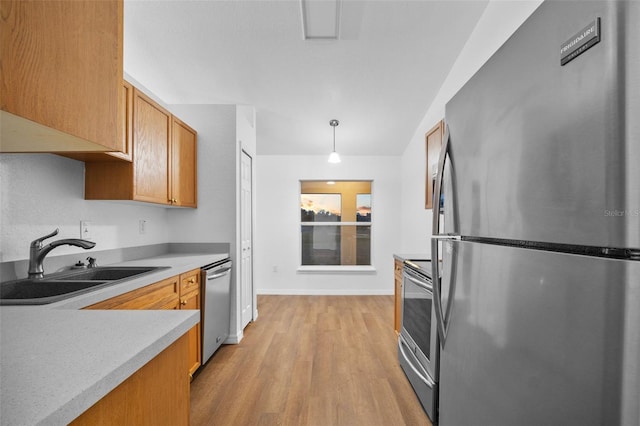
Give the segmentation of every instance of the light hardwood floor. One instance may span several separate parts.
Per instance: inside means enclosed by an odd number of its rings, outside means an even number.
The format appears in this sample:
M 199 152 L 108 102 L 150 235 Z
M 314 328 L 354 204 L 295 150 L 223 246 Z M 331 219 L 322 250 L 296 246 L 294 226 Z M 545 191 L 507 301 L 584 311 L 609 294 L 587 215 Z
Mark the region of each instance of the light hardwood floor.
M 259 318 L 245 329 L 244 338 L 239 345 L 223 345 L 210 360 L 196 375 L 191 386 L 191 425 L 247 425 L 317 425 L 322 426 L 431 425 L 398 363 L 395 333 L 393 329 L 393 296 L 269 296 L 258 296 Z

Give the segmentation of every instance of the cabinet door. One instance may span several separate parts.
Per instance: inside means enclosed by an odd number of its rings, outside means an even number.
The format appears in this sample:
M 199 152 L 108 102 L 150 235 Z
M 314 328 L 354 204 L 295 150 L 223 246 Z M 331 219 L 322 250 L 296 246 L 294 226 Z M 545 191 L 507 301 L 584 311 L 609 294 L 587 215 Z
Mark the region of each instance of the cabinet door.
M 200 268 L 181 274 L 179 278 L 180 284 L 180 309 L 188 309 L 201 310 Z M 198 368 L 201 364 L 202 357 L 201 356 L 202 351 L 201 344 L 201 321 L 189 331 L 189 372 L 191 376 Z
M 160 425 L 189 426 L 190 402 L 189 398 L 190 392 L 189 382 L 184 372 L 187 353 L 188 338 L 184 335 L 172 344 L 70 423 L 71 426 L 120 425 Z
M 169 189 L 169 169 L 170 154 L 169 149 L 171 121 L 171 114 L 151 99 L 136 89 L 134 89 L 133 110 L 133 126 L 134 196 L 134 200 L 165 204 L 170 204 Z
M 172 204 L 180 206 L 191 207 L 197 207 L 197 137 L 196 132 L 176 117 L 173 117 L 172 126 L 172 136 L 171 147 L 172 155 L 171 172 Z
M 198 369 L 201 364 L 201 323 L 198 323 L 188 331 L 189 347 L 189 374 L 192 376 L 194 372 Z M 198 289 L 181 297 L 180 309 L 188 309 L 199 310 L 201 305 L 200 293 Z
M 132 162 L 132 131 L 133 87 L 129 82 L 123 80 L 119 88 L 119 103 L 120 103 L 118 124 L 120 133 L 117 146 L 118 151 L 108 152 L 56 152 L 56 154 L 81 161 L 86 162 L 111 162 L 115 161 Z M 123 177 L 110 173 L 104 184 L 110 186 L 113 181 Z M 110 193 L 108 189 L 106 193 L 99 189 L 99 194 L 103 194 Z
M 128 82 L 123 79 L 120 89 L 119 97 L 121 106 L 119 113 L 120 132 L 119 143 L 119 152 L 114 152 L 106 153 L 106 155 L 129 161 L 132 161 L 132 127 L 133 105 L 133 86 Z M 102 154 L 95 154 L 99 156 Z
M 425 209 L 433 209 L 433 194 L 435 178 L 434 173 L 436 171 L 442 144 L 442 139 L 444 135 L 444 121 L 441 120 L 431 129 L 425 134 L 426 152 L 426 168 L 425 191 Z
M 106 151 L 120 150 L 118 112 L 120 107 L 118 91 L 123 77 L 123 1 L 96 1 L 90 0 L 48 1 L 1 0 L 0 5 L 0 85 L 2 89 L 1 113 L 2 125 L 2 152 Z

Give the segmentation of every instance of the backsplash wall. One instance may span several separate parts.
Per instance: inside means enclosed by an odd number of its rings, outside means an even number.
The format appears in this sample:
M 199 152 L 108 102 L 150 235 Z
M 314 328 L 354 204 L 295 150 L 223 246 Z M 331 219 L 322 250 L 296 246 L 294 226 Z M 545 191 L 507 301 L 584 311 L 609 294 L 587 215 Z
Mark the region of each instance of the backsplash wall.
M 94 250 L 104 250 L 169 242 L 168 219 L 167 209 L 136 203 L 84 200 L 84 162 L 74 160 L 51 154 L 0 154 L 0 262 L 20 260 L 29 258 L 29 242 L 48 233 L 59 227 L 60 233 L 52 239 L 80 238 L 80 220 L 91 221 L 91 240 L 97 243 Z M 70 246 L 62 246 L 51 252 L 50 256 L 77 253 L 85 254 L 91 252 Z M 139 234 L 139 220 L 146 220 L 145 234 Z

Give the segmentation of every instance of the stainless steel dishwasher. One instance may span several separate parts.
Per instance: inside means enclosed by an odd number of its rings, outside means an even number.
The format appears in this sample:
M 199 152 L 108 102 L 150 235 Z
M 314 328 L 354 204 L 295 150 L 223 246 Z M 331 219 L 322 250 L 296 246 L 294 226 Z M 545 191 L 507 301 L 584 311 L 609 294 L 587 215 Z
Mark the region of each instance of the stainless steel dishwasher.
M 207 265 L 202 268 L 202 278 L 204 298 L 201 312 L 202 334 L 202 364 L 204 365 L 213 354 L 219 348 L 229 335 L 230 315 L 230 283 L 232 264 L 232 260 L 227 259 Z

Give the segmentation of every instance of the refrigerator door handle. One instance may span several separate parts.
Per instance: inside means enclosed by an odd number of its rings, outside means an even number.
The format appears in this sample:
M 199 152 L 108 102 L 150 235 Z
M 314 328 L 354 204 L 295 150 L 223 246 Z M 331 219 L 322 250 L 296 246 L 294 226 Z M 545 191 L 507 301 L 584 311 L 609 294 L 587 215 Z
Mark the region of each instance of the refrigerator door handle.
M 459 241 L 463 238 L 459 235 L 453 234 L 438 234 L 436 235 L 432 235 L 430 239 L 434 240 L 455 241 Z
M 443 145 L 441 149 L 438 166 L 434 192 L 432 229 L 431 250 L 432 278 L 434 298 L 433 301 L 436 318 L 436 323 L 441 347 L 444 347 L 446 339 L 446 329 L 444 319 L 441 292 L 441 283 L 439 267 L 439 261 L 440 257 L 438 244 L 440 240 L 452 240 L 459 239 L 459 236 L 445 235 L 440 235 L 440 203 L 442 195 L 442 183 L 446 158 L 448 155 L 450 136 L 449 127 L 445 123 L 445 132 L 443 138 Z

